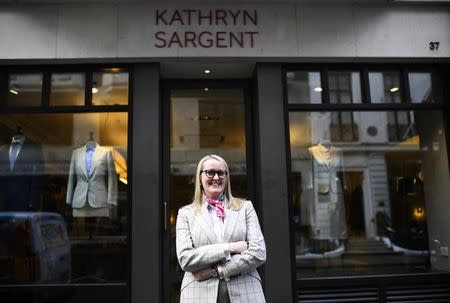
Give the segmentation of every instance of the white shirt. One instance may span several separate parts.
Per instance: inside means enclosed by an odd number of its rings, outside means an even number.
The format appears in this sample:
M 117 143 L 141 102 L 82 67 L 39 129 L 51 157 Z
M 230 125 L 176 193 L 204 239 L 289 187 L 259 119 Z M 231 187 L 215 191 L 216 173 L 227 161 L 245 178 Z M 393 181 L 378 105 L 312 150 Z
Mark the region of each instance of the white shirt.
M 224 225 L 224 221 L 223 221 L 217 216 L 215 207 L 208 204 L 207 207 L 210 218 L 213 225 L 213 229 L 218 243 L 223 243 Z M 222 267 L 218 264 L 217 268 L 220 278 L 221 276 L 222 279 L 223 275 Z M 226 259 L 228 262 L 231 258 L 229 251 L 226 255 Z M 226 220 L 225 217 L 224 220 Z M 230 279 L 225 279 L 228 280 Z

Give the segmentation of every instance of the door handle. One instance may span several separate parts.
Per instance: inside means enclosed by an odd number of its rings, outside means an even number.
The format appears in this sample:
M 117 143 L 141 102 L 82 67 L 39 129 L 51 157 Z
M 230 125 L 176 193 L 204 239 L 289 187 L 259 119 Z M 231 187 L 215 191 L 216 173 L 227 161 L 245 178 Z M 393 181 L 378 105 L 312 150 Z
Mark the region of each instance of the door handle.
M 163 202 L 164 210 L 164 216 L 163 214 L 164 218 L 163 217 L 164 224 L 164 230 L 167 231 L 167 202 Z

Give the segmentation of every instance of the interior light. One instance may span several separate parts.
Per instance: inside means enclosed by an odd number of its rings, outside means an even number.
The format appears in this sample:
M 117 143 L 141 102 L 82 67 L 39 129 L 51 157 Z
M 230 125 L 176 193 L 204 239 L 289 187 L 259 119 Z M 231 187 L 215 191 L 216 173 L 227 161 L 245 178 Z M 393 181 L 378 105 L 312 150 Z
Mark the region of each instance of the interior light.
M 9 90 L 9 91 L 14 94 L 18 95 L 19 93 L 16 91 L 12 89 Z
M 92 93 L 94 94 L 98 93 L 99 89 L 95 87 L 92 88 Z
M 206 92 L 210 89 L 206 87 L 204 89 L 205 93 Z
M 315 87 L 314 90 L 316 92 L 322 92 L 323 89 L 320 87 Z
M 205 69 L 204 72 L 205 74 L 209 74 L 212 72 L 208 69 Z
M 397 87 L 392 87 L 390 90 L 390 92 L 394 93 L 392 92 L 396 92 L 400 89 Z

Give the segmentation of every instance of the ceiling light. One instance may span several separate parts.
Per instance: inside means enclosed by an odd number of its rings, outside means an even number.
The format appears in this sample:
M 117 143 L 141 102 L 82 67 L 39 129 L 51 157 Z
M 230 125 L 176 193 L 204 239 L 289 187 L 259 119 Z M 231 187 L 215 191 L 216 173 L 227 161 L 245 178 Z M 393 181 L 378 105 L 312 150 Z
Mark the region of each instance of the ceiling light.
M 209 74 L 212 72 L 208 69 L 205 69 L 204 72 L 205 74 Z
M 95 87 L 92 88 L 92 93 L 94 94 L 98 93 L 99 89 Z
M 314 90 L 316 92 L 322 92 L 323 89 L 320 87 L 315 87 Z
M 14 94 L 18 95 L 19 93 L 16 91 L 12 89 L 9 90 L 9 91 Z
M 396 92 L 400 89 L 397 87 L 392 87 L 390 90 L 390 92 L 394 93 L 392 92 Z

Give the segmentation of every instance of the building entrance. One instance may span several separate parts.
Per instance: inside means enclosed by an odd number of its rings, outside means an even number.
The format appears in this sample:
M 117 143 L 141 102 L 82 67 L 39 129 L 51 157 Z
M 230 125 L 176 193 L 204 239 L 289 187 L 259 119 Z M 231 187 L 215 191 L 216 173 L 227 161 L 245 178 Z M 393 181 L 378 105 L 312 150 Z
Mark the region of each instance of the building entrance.
M 221 82 L 202 81 L 174 82 L 170 81 L 165 84 L 165 93 L 163 97 L 165 129 L 164 138 L 164 168 L 163 201 L 164 217 L 162 221 L 164 226 L 163 243 L 164 277 L 163 281 L 164 295 L 164 302 L 179 302 L 180 288 L 184 272 L 179 267 L 176 252 L 175 242 L 177 213 L 180 208 L 192 202 L 193 198 L 197 164 L 202 157 L 209 154 L 218 154 L 227 161 L 231 178 L 233 195 L 244 198 L 251 198 L 251 168 L 248 163 L 252 160 L 248 156 L 250 116 L 250 111 L 246 110 L 248 106 L 248 89 L 240 83 L 230 81 L 225 83 Z

